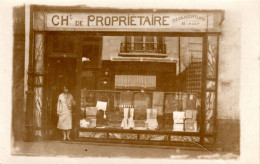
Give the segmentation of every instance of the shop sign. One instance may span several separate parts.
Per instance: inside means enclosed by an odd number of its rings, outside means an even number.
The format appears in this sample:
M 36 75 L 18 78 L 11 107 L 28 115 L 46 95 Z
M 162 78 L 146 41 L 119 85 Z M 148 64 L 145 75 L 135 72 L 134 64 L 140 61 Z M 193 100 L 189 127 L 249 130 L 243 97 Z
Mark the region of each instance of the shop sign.
M 145 29 L 147 30 L 152 29 L 212 29 L 214 24 L 214 13 L 201 12 L 197 13 L 45 13 L 45 29 L 48 30 L 91 30 L 96 31 L 101 29 L 110 31 L 117 30 L 131 30 L 138 29 L 136 30 Z

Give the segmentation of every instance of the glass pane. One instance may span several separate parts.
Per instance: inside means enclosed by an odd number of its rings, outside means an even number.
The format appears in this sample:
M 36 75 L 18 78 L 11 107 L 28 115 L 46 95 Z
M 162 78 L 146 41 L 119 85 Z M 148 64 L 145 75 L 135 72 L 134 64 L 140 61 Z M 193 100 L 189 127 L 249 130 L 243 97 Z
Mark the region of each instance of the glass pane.
M 143 50 L 143 36 L 134 36 L 134 49 L 137 50 Z

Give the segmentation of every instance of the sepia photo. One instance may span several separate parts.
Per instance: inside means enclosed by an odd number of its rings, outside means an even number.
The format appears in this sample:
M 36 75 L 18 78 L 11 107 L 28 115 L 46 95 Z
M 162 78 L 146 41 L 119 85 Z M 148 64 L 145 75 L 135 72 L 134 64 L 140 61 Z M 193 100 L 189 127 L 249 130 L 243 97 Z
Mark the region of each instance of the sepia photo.
M 243 75 L 244 70 L 241 62 L 244 51 L 241 47 L 244 43 L 242 31 L 242 12 L 233 8 L 214 6 L 202 8 L 193 8 L 191 2 L 189 7 L 176 7 L 172 5 L 155 6 L 143 0 L 144 6 L 128 7 L 129 1 L 119 1 L 123 4 L 105 5 L 83 3 L 67 5 L 59 4 L 26 3 L 12 6 L 12 35 L 13 39 L 12 72 L 11 143 L 11 157 L 62 157 L 65 162 L 67 157 L 74 158 L 88 158 L 131 159 L 150 160 L 154 159 L 165 160 L 172 163 L 179 160 L 194 160 L 215 161 L 229 161 L 238 162 L 241 158 L 241 127 L 241 110 L 250 112 L 250 109 L 244 109 L 242 97 Z

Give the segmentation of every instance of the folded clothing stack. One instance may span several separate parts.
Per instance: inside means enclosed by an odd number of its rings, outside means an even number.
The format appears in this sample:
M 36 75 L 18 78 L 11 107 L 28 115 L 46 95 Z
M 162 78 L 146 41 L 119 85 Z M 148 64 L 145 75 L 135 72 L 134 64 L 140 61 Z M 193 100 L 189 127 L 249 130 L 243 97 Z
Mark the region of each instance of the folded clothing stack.
M 89 126 L 88 124 L 87 128 L 92 128 L 96 127 L 96 122 L 97 108 L 95 107 L 86 107 L 86 118 L 85 120 L 89 122 Z
M 197 130 L 197 120 L 196 122 L 197 114 L 197 110 L 186 110 L 185 113 L 185 118 L 186 116 L 185 123 L 185 131 L 194 132 L 198 131 Z
M 184 131 L 184 126 L 185 112 L 181 112 L 175 111 L 173 113 L 173 124 L 174 122 L 173 127 L 173 131 Z

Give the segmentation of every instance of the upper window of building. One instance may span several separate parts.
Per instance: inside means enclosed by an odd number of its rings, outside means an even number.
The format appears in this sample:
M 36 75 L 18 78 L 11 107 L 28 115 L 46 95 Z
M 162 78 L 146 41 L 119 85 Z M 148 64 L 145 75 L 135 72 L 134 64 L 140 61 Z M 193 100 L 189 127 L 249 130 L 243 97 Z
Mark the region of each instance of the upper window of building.
M 126 55 L 131 56 L 131 54 L 135 56 L 138 54 L 140 55 L 144 53 L 147 53 L 152 56 L 160 54 L 166 54 L 166 45 L 164 42 L 164 38 L 160 36 L 126 36 L 125 41 L 124 43 L 121 43 L 121 49 L 120 51 L 121 55 Z

